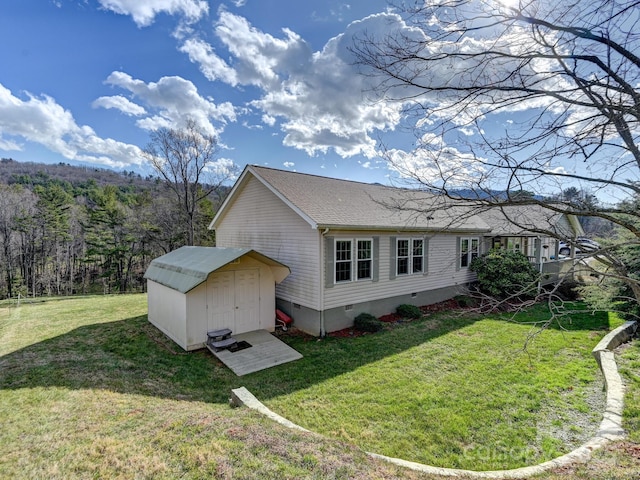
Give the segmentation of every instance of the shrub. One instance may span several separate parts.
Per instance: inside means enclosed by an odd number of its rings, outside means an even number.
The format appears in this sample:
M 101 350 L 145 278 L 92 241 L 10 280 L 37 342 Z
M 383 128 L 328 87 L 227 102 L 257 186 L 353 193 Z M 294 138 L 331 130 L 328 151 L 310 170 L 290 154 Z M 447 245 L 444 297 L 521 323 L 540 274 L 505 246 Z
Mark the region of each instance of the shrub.
M 399 315 L 404 318 L 409 318 L 418 319 L 422 317 L 422 312 L 417 306 L 408 304 L 402 304 L 397 307 L 396 312 Z
M 374 316 L 370 314 L 366 313 L 360 313 L 354 320 L 354 328 L 361 331 L 366 332 L 377 332 L 383 328 L 383 323 Z
M 464 295 L 459 295 L 455 297 L 454 298 L 454 299 L 459 307 L 462 308 L 470 308 L 475 307 L 479 304 L 477 299 L 470 296 Z
M 481 291 L 486 294 L 498 298 L 506 298 L 512 296 L 527 296 L 533 294 L 537 286 L 538 273 L 535 268 L 522 253 L 504 249 L 492 249 L 486 254 L 473 260 L 469 268 L 477 274 L 478 284 Z
M 555 292 L 562 300 L 569 301 L 577 301 L 580 297 L 580 290 L 584 285 L 573 280 L 564 280 L 556 287 Z

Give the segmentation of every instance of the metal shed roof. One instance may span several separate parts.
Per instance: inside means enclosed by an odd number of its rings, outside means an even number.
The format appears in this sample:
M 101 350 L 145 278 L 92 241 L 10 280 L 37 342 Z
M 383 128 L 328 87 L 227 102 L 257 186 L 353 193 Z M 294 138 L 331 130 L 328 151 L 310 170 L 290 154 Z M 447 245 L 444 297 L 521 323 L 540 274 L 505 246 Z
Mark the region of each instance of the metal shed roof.
M 147 279 L 184 293 L 188 292 L 205 281 L 209 274 L 246 255 L 255 259 L 271 267 L 276 283 L 280 282 L 290 274 L 290 268 L 252 249 L 211 247 L 185 246 L 180 248 L 155 259 L 151 262 L 144 276 Z

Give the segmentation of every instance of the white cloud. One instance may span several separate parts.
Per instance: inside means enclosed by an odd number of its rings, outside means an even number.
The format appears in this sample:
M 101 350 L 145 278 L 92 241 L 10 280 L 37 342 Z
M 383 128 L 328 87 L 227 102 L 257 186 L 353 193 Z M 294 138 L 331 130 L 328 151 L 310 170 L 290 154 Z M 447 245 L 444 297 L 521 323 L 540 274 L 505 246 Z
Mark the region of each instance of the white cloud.
M 287 168 L 292 168 L 296 165 L 295 164 L 294 162 L 288 162 L 288 161 L 283 163 L 283 166 Z
M 0 148 L 9 147 L 13 149 L 20 148 L 18 139 L 40 144 L 70 160 L 85 161 L 110 167 L 119 168 L 140 164 L 142 158 L 138 147 L 111 139 L 104 139 L 98 136 L 90 126 L 81 126 L 76 123 L 71 113 L 58 104 L 49 96 L 36 97 L 27 93 L 27 99 L 23 100 L 13 95 L 11 91 L 0 84 Z
M 95 108 L 116 109 L 129 116 L 138 116 L 145 115 L 146 111 L 143 107 L 132 102 L 125 97 L 119 95 L 115 96 L 106 96 L 100 97 L 91 104 Z
M 401 107 L 399 103 L 380 102 L 373 104 L 366 99 L 364 92 L 371 88 L 368 78 L 358 74 L 350 48 L 353 34 L 387 29 L 391 19 L 396 20 L 400 17 L 385 15 L 373 16 L 351 24 L 345 33 L 329 40 L 322 51 L 314 52 L 299 35 L 288 29 L 282 29 L 282 38 L 277 38 L 255 28 L 244 18 L 222 9 L 214 31 L 231 56 L 227 63 L 211 47 L 200 39 L 191 39 L 184 42 L 181 48 L 210 80 L 219 80 L 232 85 L 254 85 L 261 89 L 262 95 L 250 104 L 262 111 L 262 121 L 269 126 L 274 126 L 277 119 L 281 119 L 280 127 L 284 133 L 283 145 L 306 151 L 311 156 L 331 150 L 344 157 L 362 154 L 372 159 L 376 154 L 376 140 L 372 137 L 379 131 L 394 129 L 401 119 Z
M 262 117 L 262 122 L 271 127 L 273 127 L 274 126 L 276 122 L 276 118 L 270 115 L 266 114 L 265 113 Z
M 208 12 L 208 3 L 203 0 L 99 0 L 102 7 L 118 14 L 130 15 L 139 27 L 149 26 L 154 22 L 156 15 L 163 13 L 174 15 L 180 15 L 186 22 L 194 22 L 205 16 Z
M 410 152 L 398 149 L 392 149 L 386 152 L 389 168 L 397 173 L 402 177 L 417 182 L 422 185 L 433 186 L 441 186 L 446 184 L 448 188 L 455 187 L 462 187 L 466 185 L 473 184 L 486 172 L 482 161 L 477 159 L 474 155 L 462 152 L 455 148 L 446 144 L 443 138 L 434 134 L 428 133 L 422 137 L 417 148 Z
M 229 181 L 235 181 L 237 177 L 237 165 L 230 159 L 222 157 L 217 159 L 212 163 L 207 166 L 206 171 L 211 174 L 215 177 L 219 179 L 225 178 Z
M 191 62 L 199 64 L 200 70 L 207 79 L 211 81 L 220 80 L 233 86 L 238 85 L 237 73 L 227 63 L 215 54 L 211 45 L 197 38 L 192 38 L 186 40 L 179 49 L 182 52 L 187 54 Z
M 205 98 L 199 94 L 195 85 L 190 81 L 177 76 L 162 77 L 159 81 L 146 83 L 123 72 L 113 71 L 107 79 L 105 83 L 125 89 L 135 96 L 153 113 L 137 122 L 138 126 L 145 129 L 151 130 L 163 127 L 180 128 L 186 124 L 187 120 L 192 119 L 209 134 L 218 136 L 226 122 L 236 121 L 236 112 L 232 104 L 228 102 L 217 104 L 211 99 Z

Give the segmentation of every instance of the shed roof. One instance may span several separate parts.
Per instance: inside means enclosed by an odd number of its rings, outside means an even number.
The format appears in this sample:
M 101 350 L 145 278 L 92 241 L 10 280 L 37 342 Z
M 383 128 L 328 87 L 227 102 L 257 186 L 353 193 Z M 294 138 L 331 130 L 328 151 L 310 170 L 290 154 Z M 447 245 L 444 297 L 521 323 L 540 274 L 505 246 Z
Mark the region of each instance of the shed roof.
M 290 274 L 290 268 L 252 249 L 190 246 L 185 246 L 152 260 L 144 276 L 147 279 L 184 293 L 188 292 L 205 281 L 209 274 L 246 255 L 259 261 L 269 266 L 273 272 L 276 283 L 280 282 Z
M 243 184 L 250 175 L 255 177 L 313 227 L 318 229 L 331 228 L 379 230 L 384 229 L 398 230 L 457 231 L 488 232 L 490 228 L 485 221 L 468 207 L 455 204 L 445 197 L 422 191 L 338 179 L 249 165 L 245 170 L 211 223 L 210 228 L 215 228 L 236 196 L 243 189 Z

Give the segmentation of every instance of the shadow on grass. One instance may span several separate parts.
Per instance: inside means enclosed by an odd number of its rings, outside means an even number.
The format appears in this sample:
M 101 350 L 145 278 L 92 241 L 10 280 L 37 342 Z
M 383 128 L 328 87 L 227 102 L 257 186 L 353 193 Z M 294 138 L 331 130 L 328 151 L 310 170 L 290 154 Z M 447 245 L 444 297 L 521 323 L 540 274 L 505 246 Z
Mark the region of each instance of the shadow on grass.
M 322 340 L 303 335 L 283 335 L 281 339 L 304 355 L 302 359 L 242 377 L 237 377 L 206 350 L 188 353 L 182 351 L 148 322 L 145 315 L 115 322 L 83 326 L 63 335 L 39 342 L 0 358 L 0 389 L 18 389 L 56 386 L 71 389 L 103 389 L 123 393 L 155 396 L 170 399 L 222 403 L 227 403 L 231 388 L 245 386 L 262 399 L 288 394 L 406 350 L 435 338 L 465 327 L 477 321 L 478 317 L 436 315 L 432 318 L 398 325 L 378 333 L 355 338 L 327 338 Z M 608 327 L 608 317 L 604 314 L 592 316 L 572 323 L 572 328 L 600 330 Z

